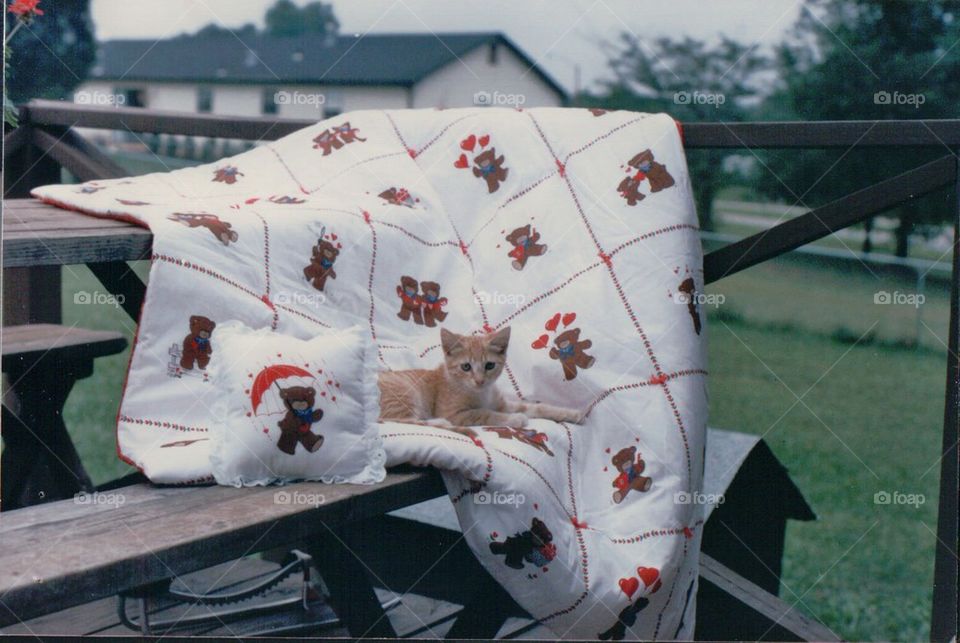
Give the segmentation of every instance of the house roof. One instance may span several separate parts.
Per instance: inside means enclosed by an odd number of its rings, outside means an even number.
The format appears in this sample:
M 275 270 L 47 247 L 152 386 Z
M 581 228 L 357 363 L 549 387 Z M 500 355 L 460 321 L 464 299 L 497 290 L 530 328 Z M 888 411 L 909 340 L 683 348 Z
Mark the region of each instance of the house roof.
M 497 32 L 432 34 L 370 34 L 362 36 L 311 34 L 295 37 L 274 37 L 261 34 L 240 36 L 226 32 L 203 36 L 186 35 L 164 40 L 113 40 L 100 43 L 97 62 L 91 74 L 94 78 L 109 80 L 232 83 L 262 83 L 349 85 L 388 85 L 411 86 L 431 73 L 482 45 L 497 44 L 509 48 L 561 97 L 566 97 L 566 91 L 544 72 L 504 35 Z

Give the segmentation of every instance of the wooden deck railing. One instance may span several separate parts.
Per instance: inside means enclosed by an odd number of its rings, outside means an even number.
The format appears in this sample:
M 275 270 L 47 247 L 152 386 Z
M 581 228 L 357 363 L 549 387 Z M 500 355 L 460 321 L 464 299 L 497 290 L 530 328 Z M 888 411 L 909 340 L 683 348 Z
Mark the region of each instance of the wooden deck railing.
M 803 215 L 707 254 L 703 265 L 707 284 L 826 236 L 919 196 L 949 187 L 954 191 L 953 220 L 954 232 L 949 333 L 935 569 L 930 639 L 944 642 L 956 637 L 957 627 L 958 422 L 960 418 L 960 380 L 958 306 L 960 275 L 960 168 L 955 150 L 960 150 L 960 120 L 915 121 L 766 122 L 762 123 L 683 123 L 684 143 L 687 148 L 757 149 L 762 148 L 841 148 L 860 147 L 945 149 L 943 157 L 846 196 Z M 123 176 L 125 171 L 73 130 L 77 127 L 136 132 L 268 141 L 278 139 L 314 122 L 301 120 L 203 115 L 130 108 L 93 107 L 47 101 L 34 101 L 23 107 L 20 127 L 4 137 L 5 197 L 22 197 L 35 185 L 58 182 L 61 165 L 82 181 Z M 59 271 L 47 267 L 6 270 L 4 290 L 4 322 L 59 321 Z M 110 289 L 142 289 L 142 283 L 109 284 L 112 275 L 133 273 L 105 268 L 95 272 Z

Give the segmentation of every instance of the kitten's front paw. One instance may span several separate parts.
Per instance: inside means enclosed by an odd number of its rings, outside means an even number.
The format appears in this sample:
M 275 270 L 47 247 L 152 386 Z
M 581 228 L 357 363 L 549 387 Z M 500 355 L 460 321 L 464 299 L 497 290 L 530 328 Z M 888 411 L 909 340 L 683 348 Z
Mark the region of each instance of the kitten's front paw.
M 528 419 L 526 415 L 522 413 L 514 413 L 507 416 L 506 426 L 513 428 L 522 428 L 526 427 L 528 423 Z
M 444 418 L 433 418 L 425 421 L 426 425 L 442 428 L 451 428 L 454 426 L 451 422 Z

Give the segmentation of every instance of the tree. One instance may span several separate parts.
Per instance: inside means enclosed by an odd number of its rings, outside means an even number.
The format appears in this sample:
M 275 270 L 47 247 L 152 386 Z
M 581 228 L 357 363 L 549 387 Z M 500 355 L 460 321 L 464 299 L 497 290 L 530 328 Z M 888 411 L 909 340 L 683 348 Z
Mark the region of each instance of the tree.
M 328 4 L 318 1 L 311 2 L 300 8 L 290 0 L 279 0 L 268 10 L 265 17 L 267 34 L 280 37 L 297 36 L 308 33 L 319 33 L 333 35 L 339 31 L 339 22 L 335 16 L 332 4 Z
M 784 43 L 778 47 L 775 58 L 780 81 L 761 108 L 764 117 L 776 120 L 818 120 L 956 118 L 960 99 L 960 58 L 952 47 L 960 37 L 960 25 L 948 2 L 880 2 L 872 0 L 815 0 L 806 5 Z M 763 193 L 782 197 L 814 207 L 948 153 L 948 149 L 881 151 L 875 149 L 774 151 L 764 154 L 766 167 L 758 169 L 756 185 Z M 937 224 L 948 216 L 946 192 L 914 200 L 898 211 L 900 222 L 896 232 L 896 255 L 907 256 L 910 236 L 917 226 Z M 869 225 L 864 251 L 871 251 Z
M 73 89 L 85 79 L 95 59 L 95 46 L 92 23 L 89 13 L 89 0 L 56 0 L 56 2 L 44 2 L 41 6 L 44 14 L 18 30 L 9 43 L 9 66 L 7 70 L 5 88 L 11 100 L 17 105 L 35 98 L 62 99 L 67 98 Z
M 717 44 L 711 45 L 688 37 L 681 40 L 660 38 L 648 44 L 629 34 L 622 34 L 619 45 L 610 45 L 610 66 L 616 77 L 598 94 L 578 97 L 581 104 L 608 108 L 654 112 L 665 111 L 682 122 L 711 121 L 745 121 L 751 113 L 750 105 L 759 101 L 758 74 L 769 67 L 769 59 L 754 50 L 723 36 Z M 731 176 L 722 166 L 729 153 L 721 150 L 689 150 L 688 159 L 701 225 L 705 229 L 712 229 L 712 204 L 717 192 Z

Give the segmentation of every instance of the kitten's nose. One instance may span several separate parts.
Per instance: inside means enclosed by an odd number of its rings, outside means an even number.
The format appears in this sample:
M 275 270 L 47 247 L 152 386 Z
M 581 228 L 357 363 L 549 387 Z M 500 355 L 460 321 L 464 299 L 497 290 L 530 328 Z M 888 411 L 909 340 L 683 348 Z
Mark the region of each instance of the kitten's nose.
M 474 380 L 476 385 L 479 387 L 483 385 L 484 381 L 482 377 L 475 377 Z

